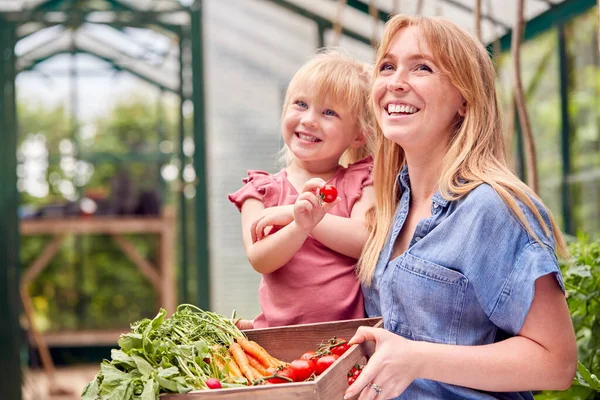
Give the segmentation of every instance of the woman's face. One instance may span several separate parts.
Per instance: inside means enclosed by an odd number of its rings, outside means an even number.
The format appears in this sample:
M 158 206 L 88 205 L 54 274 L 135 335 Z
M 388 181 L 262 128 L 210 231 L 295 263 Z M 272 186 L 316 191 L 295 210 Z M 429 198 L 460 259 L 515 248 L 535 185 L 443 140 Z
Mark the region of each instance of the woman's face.
M 427 155 L 437 149 L 443 153 L 447 147 L 452 133 L 452 127 L 456 120 L 457 114 L 464 115 L 465 110 L 464 99 L 447 77 L 441 73 L 440 69 L 433 61 L 433 55 L 424 39 L 419 41 L 419 27 L 411 26 L 399 31 L 393 38 L 386 53 L 376 68 L 376 77 L 372 91 L 373 104 L 377 121 L 385 137 L 400 145 L 408 155 L 417 152 Z

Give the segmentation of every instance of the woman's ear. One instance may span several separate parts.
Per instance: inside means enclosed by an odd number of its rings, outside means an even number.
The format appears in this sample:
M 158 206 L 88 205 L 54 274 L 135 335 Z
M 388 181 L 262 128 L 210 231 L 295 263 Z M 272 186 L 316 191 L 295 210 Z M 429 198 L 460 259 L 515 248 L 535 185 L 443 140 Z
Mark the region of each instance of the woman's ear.
M 466 100 L 463 99 L 463 103 L 462 104 L 459 108 L 458 110 L 458 114 L 462 117 L 464 117 L 466 116 L 467 104 Z

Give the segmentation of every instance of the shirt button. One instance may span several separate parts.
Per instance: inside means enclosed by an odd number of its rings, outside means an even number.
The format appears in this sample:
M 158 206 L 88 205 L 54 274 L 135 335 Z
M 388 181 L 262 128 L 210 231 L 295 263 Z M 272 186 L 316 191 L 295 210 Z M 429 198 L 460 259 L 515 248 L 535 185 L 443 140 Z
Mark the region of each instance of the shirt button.
M 421 238 L 420 237 L 416 237 L 415 240 L 415 242 L 417 242 L 421 240 Z
M 438 204 L 434 202 L 433 205 L 433 206 L 436 210 L 438 208 Z

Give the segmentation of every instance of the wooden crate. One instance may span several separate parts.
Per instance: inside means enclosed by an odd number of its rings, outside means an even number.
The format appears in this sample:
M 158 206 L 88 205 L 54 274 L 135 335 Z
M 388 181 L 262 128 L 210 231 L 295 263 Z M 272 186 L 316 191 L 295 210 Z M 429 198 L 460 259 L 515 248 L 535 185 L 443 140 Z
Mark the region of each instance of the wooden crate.
M 353 365 L 366 362 L 366 358 L 374 352 L 374 343 L 368 342 L 353 346 L 329 368 L 314 381 L 250 387 L 195 391 L 187 394 L 164 394 L 160 396 L 160 400 L 203 400 L 207 399 L 226 400 L 285 400 L 289 399 L 300 400 L 341 400 L 347 387 L 347 374 Z M 354 334 L 359 326 L 381 326 L 381 318 L 368 318 L 343 321 L 251 330 L 245 332 L 249 339 L 257 342 L 276 358 L 289 362 L 299 357 L 307 351 L 316 350 L 319 344 L 335 336 L 350 339 Z

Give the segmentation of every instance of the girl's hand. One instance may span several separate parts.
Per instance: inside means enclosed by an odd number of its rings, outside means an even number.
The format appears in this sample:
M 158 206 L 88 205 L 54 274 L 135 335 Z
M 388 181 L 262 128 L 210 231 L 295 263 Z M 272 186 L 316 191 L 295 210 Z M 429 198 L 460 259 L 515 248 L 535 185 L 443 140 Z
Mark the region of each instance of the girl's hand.
M 238 329 L 242 330 L 246 330 L 253 329 L 254 327 L 254 320 L 249 320 L 241 319 L 237 321 L 236 320 L 235 324 Z
M 286 226 L 294 220 L 293 211 L 293 205 L 287 206 L 279 206 L 267 208 L 263 210 L 260 217 L 251 224 L 252 244 L 264 238 L 270 233 L 272 229 L 267 232 L 266 229 L 269 227 L 273 228 Z
M 376 342 L 376 350 L 356 380 L 346 391 L 344 399 L 348 399 L 360 394 L 359 400 L 378 400 L 391 399 L 400 395 L 418 376 L 418 367 L 417 356 L 413 355 L 414 342 L 381 328 L 359 327 L 356 333 L 349 342 L 350 345 L 360 343 L 366 340 Z M 380 393 L 376 390 L 380 387 Z M 374 384 L 375 390 L 371 385 Z
M 313 178 L 306 182 L 303 187 L 303 191 L 297 199 L 293 209 L 293 216 L 296 223 L 301 229 L 307 232 L 312 231 L 316 225 L 320 222 L 328 211 L 337 204 L 340 199 L 339 197 L 334 201 L 330 203 L 322 203 L 316 195 L 317 189 L 321 188 L 325 185 L 325 181 L 319 178 Z

